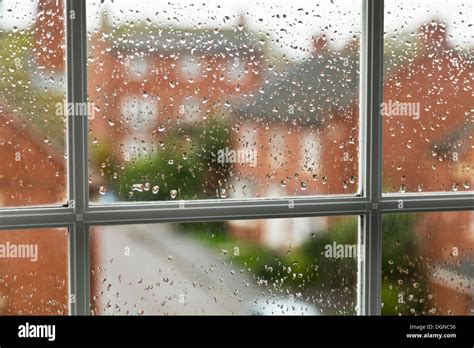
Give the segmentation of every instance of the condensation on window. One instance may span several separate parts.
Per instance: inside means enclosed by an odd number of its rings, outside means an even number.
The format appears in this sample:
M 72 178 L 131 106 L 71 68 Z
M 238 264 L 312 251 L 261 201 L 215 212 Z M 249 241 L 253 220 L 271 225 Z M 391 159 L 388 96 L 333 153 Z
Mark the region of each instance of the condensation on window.
M 126 1 L 88 1 L 88 94 L 95 111 L 89 123 L 90 187 L 91 201 L 98 202 L 199 199 L 266 198 L 278 191 L 280 196 L 336 194 L 354 194 L 358 192 L 359 127 L 358 102 L 361 1 L 334 2 L 329 0 L 288 2 L 282 1 L 207 1 L 203 3 L 187 0 L 162 3 L 154 1 L 140 1 L 132 5 Z M 140 99 L 154 110 L 146 122 L 131 128 L 122 104 L 131 98 Z M 145 188 L 154 186 L 161 188 L 155 193 Z
M 239 314 L 246 315 L 356 315 L 356 298 L 358 251 L 357 243 L 358 217 L 310 218 L 259 220 L 242 220 L 222 222 L 94 227 L 91 232 L 91 269 L 92 313 L 98 315 L 200 314 L 213 315 Z

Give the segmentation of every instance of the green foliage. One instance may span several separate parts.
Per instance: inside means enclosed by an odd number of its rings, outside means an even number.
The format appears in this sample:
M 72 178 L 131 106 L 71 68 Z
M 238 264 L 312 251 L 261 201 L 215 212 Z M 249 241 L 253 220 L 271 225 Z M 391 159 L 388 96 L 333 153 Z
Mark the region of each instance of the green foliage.
M 383 238 L 382 291 L 382 300 L 383 304 L 382 311 L 383 315 L 405 314 L 422 314 L 425 310 L 425 304 L 427 289 L 427 272 L 425 263 L 420 256 L 420 251 L 419 242 L 414 232 L 415 215 L 411 214 L 387 214 L 383 220 L 383 228 L 384 234 Z
M 182 230 L 191 234 L 216 251 L 226 250 L 226 257 L 233 262 L 241 265 L 258 279 L 278 288 L 289 288 L 309 296 L 315 291 L 330 290 L 350 300 L 355 298 L 357 279 L 357 261 L 353 258 L 344 258 L 338 259 L 325 257 L 325 246 L 335 243 L 339 245 L 352 245 L 357 243 L 357 218 L 339 218 L 332 222 L 326 232 L 315 233 L 313 237 L 300 247 L 283 252 L 269 249 L 262 245 L 243 240 L 234 239 L 222 222 L 216 223 L 182 224 Z M 385 215 L 383 221 L 383 279 L 382 290 L 383 314 L 418 314 L 424 312 L 424 304 L 422 300 L 426 295 L 426 271 L 422 263 L 418 261 L 419 248 L 414 231 L 414 217 L 408 214 Z M 399 304 L 399 293 L 403 293 L 404 304 Z M 238 256 L 232 253 L 235 247 L 239 250 Z M 347 309 L 345 314 L 354 314 L 351 310 Z
M 119 195 L 122 200 L 136 201 L 170 200 L 172 189 L 178 192 L 176 199 L 216 198 L 216 191 L 220 186 L 225 185 L 225 181 L 228 174 L 228 166 L 216 162 L 216 151 L 230 145 L 229 124 L 225 121 L 212 118 L 201 123 L 199 127 L 195 127 L 185 135 L 179 127 L 168 129 L 161 140 L 162 146 L 156 151 L 144 157 L 140 157 L 130 162 L 121 172 L 117 179 L 111 181 L 111 188 Z M 152 190 L 140 192 L 134 192 L 130 198 L 129 193 L 133 183 L 148 183 L 152 186 L 156 185 L 160 187 L 158 194 L 154 194 Z M 117 167 L 118 163 L 111 166 Z
M 11 32 L 3 31 L 0 35 L 0 80 L 1 100 L 10 112 L 12 116 L 16 118 L 19 124 L 27 125 L 40 136 L 45 137 L 55 144 L 60 145 L 64 143 L 65 115 L 56 115 L 56 106 L 64 104 L 65 93 L 63 90 L 40 88 L 33 83 L 33 75 L 43 79 L 54 78 L 46 75 L 47 71 L 38 69 L 31 63 L 34 37 L 31 30 L 16 30 Z

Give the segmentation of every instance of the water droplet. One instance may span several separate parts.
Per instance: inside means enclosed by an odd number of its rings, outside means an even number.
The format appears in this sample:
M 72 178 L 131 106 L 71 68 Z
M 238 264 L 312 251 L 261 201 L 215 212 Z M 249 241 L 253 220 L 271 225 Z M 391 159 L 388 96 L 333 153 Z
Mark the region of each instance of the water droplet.
M 307 183 L 304 181 L 302 181 L 300 185 L 301 189 L 302 191 L 303 189 L 303 191 L 307 189 Z
M 142 184 L 133 184 L 132 187 L 132 191 L 143 192 L 144 188 L 144 185 Z
M 99 192 L 101 195 L 105 195 L 107 192 L 107 186 L 103 185 L 99 187 Z
M 152 193 L 154 194 L 158 194 L 160 187 L 158 185 L 154 185 L 152 188 Z
M 175 199 L 177 196 L 177 190 L 173 189 L 170 191 L 170 195 L 172 199 Z

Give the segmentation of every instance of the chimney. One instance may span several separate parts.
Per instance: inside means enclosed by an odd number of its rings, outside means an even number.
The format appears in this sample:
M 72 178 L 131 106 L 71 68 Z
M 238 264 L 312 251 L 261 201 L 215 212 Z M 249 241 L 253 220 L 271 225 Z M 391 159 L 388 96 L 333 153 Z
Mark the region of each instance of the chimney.
M 64 50 L 65 42 L 64 13 L 64 7 L 63 0 L 38 0 L 38 4 L 36 20 L 34 26 L 34 43 L 37 65 L 44 67 L 46 71 L 58 72 L 63 71 L 65 64 L 64 60 L 65 54 Z
M 418 32 L 418 37 L 422 46 L 423 50 L 430 52 L 445 49 L 447 46 L 446 25 L 438 20 L 434 20 L 429 23 L 424 24 L 419 27 Z
M 238 27 L 240 30 L 245 29 L 247 25 L 247 21 L 246 17 L 244 13 L 241 13 L 238 18 Z
M 312 37 L 313 48 L 313 52 L 317 54 L 319 54 L 326 50 L 327 50 L 327 40 L 325 35 L 316 35 Z

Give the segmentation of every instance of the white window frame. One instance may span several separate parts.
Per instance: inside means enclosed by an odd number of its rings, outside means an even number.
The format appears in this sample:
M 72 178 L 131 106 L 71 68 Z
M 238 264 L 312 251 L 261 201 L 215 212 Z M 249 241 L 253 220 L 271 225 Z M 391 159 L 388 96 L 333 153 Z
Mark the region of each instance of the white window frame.
M 87 139 L 88 117 L 72 114 L 68 115 L 67 147 L 68 153 L 68 202 L 64 207 L 0 208 L 0 230 L 28 229 L 51 227 L 66 227 L 69 231 L 69 275 L 70 315 L 90 315 L 90 262 L 89 227 L 96 225 L 111 225 L 168 222 L 184 222 L 309 217 L 313 216 L 360 215 L 359 248 L 364 254 L 358 264 L 358 301 L 357 310 L 360 315 L 381 315 L 381 249 L 382 237 L 381 224 L 383 214 L 406 212 L 449 211 L 474 210 L 474 192 L 407 194 L 382 195 L 381 182 L 381 143 L 382 125 L 380 111 L 382 92 L 384 9 L 384 0 L 363 0 L 362 19 L 360 105 L 360 193 L 352 196 L 328 196 L 233 200 L 202 200 L 185 202 L 184 208 L 177 202 L 129 203 L 106 205 L 90 205 L 89 199 Z M 83 103 L 87 101 L 86 0 L 66 0 L 67 24 L 67 85 L 68 103 Z

